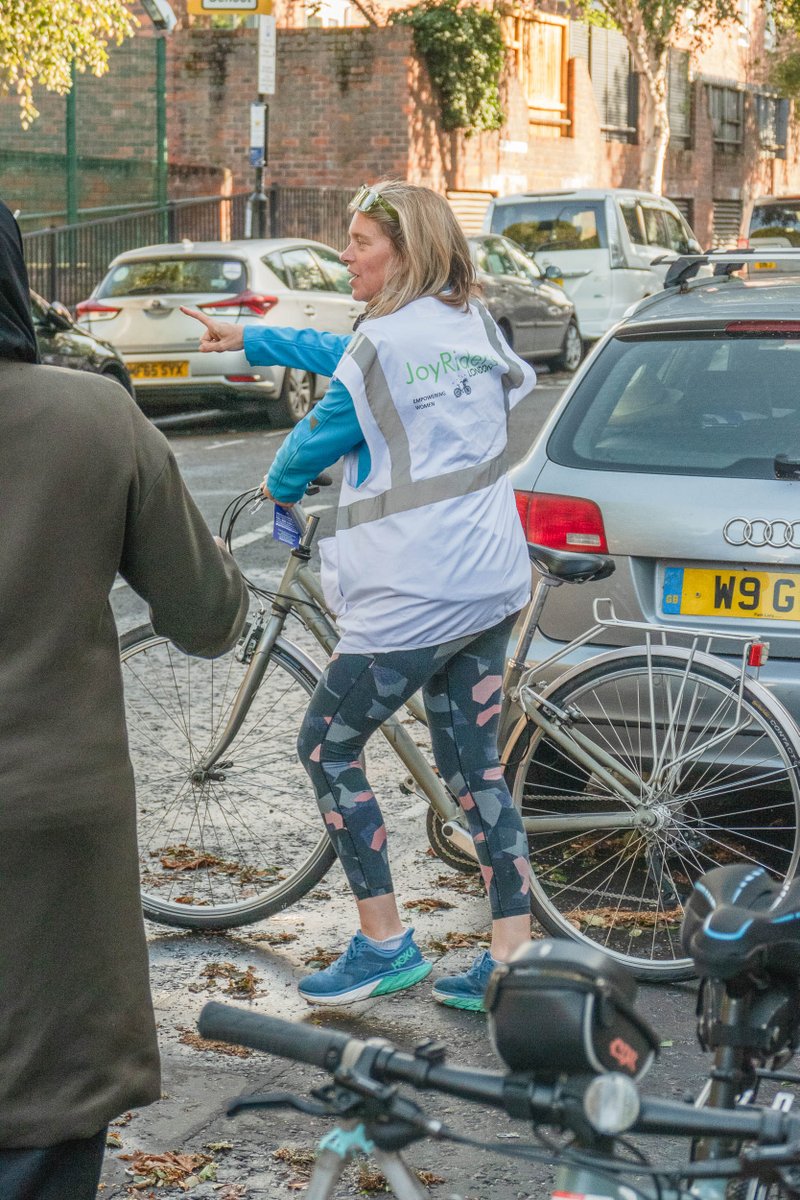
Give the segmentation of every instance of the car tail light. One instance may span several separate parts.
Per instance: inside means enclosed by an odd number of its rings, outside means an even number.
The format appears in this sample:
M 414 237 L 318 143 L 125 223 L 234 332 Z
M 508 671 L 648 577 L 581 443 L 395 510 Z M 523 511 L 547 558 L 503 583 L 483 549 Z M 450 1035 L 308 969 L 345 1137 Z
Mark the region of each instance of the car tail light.
M 76 309 L 76 315 L 79 320 L 82 318 L 87 317 L 93 320 L 108 320 L 117 316 L 121 310 L 120 308 L 102 304 L 96 301 L 87 300 L 77 304 Z
M 739 333 L 766 334 L 793 334 L 800 333 L 800 320 L 740 320 L 726 323 L 725 332 L 734 334 Z
M 737 240 L 737 249 L 750 249 L 750 242 L 748 237 L 744 236 L 739 236 Z
M 199 304 L 197 307 L 209 315 L 224 314 L 230 309 L 235 307 L 247 309 L 256 316 L 263 316 L 278 304 L 278 296 L 254 293 L 248 289 L 237 295 L 229 298 L 220 299 L 209 303 Z
M 602 514 L 597 504 L 588 499 L 553 494 L 516 491 L 515 495 L 517 506 L 527 541 L 554 549 L 579 552 L 607 554 L 608 549 Z

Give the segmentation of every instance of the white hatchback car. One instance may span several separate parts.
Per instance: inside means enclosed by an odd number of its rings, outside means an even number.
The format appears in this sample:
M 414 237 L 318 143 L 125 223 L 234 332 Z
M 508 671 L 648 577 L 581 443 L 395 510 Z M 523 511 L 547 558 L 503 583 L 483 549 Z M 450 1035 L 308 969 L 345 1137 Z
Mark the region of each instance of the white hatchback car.
M 625 313 L 631 305 L 661 289 L 668 266 L 683 254 L 701 252 L 694 234 L 675 205 L 662 196 L 626 189 L 580 189 L 499 197 L 491 203 L 484 220 L 484 231 L 506 236 L 520 245 L 545 272 L 549 266 L 558 265 L 564 288 L 574 305 L 583 338 L 594 340 L 604 335 Z
M 232 322 L 302 327 L 340 334 L 349 333 L 363 306 L 352 299 L 348 272 L 335 249 L 307 239 L 256 240 L 152 245 L 118 255 L 89 299 L 77 305 L 78 322 L 115 346 L 123 357 L 141 402 L 147 405 L 201 404 L 231 406 L 243 398 L 262 400 L 272 422 L 292 425 L 301 419 L 324 392 L 328 378 L 292 368 L 249 366 L 243 353 L 201 354 L 198 349 L 201 326 L 179 310 L 183 304 Z

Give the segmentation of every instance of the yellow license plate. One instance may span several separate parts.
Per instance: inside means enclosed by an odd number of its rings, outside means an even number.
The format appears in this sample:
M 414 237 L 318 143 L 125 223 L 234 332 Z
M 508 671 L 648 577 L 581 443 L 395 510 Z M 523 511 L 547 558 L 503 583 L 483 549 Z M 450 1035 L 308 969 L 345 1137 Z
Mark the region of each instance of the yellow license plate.
M 160 379 L 189 377 L 189 361 L 152 361 L 142 362 L 126 362 L 129 373 L 134 380 L 141 379 Z
M 668 615 L 705 616 L 745 619 L 754 618 L 777 620 L 800 620 L 800 571 L 792 570 L 749 571 L 720 568 L 696 568 L 666 567 L 664 575 L 662 598 L 662 611 Z
M 755 271 L 761 270 L 764 271 L 770 270 L 775 271 L 777 266 L 776 262 L 770 261 L 757 261 L 752 264 Z

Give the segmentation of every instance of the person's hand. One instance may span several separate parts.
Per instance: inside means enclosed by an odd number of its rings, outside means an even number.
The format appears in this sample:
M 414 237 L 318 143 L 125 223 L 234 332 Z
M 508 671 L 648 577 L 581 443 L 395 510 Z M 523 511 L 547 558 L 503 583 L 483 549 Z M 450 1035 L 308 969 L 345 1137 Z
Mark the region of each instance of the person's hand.
M 200 352 L 214 352 L 235 351 L 243 349 L 243 337 L 244 327 L 239 325 L 212 319 L 196 309 L 181 306 L 181 311 L 204 325 L 205 329 L 200 339 L 199 348 Z
M 214 535 L 214 540 L 218 547 L 227 552 L 228 550 L 226 543 L 223 538 L 216 535 Z
M 266 479 L 261 485 L 261 492 L 264 498 L 281 508 L 288 509 L 292 508 L 294 504 L 278 501 L 273 497 L 267 486 Z

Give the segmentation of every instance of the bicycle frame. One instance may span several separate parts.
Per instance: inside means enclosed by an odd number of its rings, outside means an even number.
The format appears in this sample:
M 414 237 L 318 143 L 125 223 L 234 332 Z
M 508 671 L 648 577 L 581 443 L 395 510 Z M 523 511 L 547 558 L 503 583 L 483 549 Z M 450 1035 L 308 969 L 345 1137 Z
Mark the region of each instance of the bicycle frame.
M 642 778 L 571 725 L 571 716 L 548 699 L 578 668 L 561 673 L 543 692 L 530 682 L 533 673 L 545 672 L 575 650 L 590 643 L 609 628 L 632 630 L 643 634 L 644 644 L 597 658 L 635 652 L 647 654 L 652 687 L 653 641 L 661 655 L 672 656 L 685 672 L 671 708 L 678 712 L 691 666 L 698 661 L 727 674 L 738 693 L 737 728 L 741 710 L 748 655 L 754 641 L 748 634 L 709 634 L 709 630 L 658 626 L 618 620 L 609 600 L 594 600 L 594 626 L 531 669 L 526 657 L 551 588 L 562 585 L 558 578 L 540 577 L 522 621 L 514 651 L 508 661 L 503 679 L 504 698 L 498 738 L 503 766 L 530 721 L 622 801 L 619 812 L 523 817 L 523 826 L 529 834 L 569 833 L 655 827 L 659 817 L 642 794 Z M 299 545 L 291 551 L 268 617 L 260 630 L 245 677 L 239 687 L 228 722 L 216 743 L 195 769 L 198 776 L 207 773 L 220 760 L 238 732 L 266 672 L 273 649 L 292 610 L 329 656 L 340 638 L 324 598 L 319 579 L 309 565 L 310 553 L 319 518 L 305 515 L 299 505 L 292 510 L 302 531 Z M 396 714 L 381 725 L 381 732 L 441 821 L 445 836 L 460 850 L 478 860 L 472 840 L 463 822 L 458 804 Z M 743 642 L 740 672 L 709 653 L 713 639 Z M 694 746 L 690 755 L 671 745 L 670 770 L 700 756 L 730 731 Z M 652 792 L 657 785 L 668 747 L 666 738 L 660 751 L 653 738 Z M 417 695 L 403 706 L 412 716 L 426 724 L 425 712 Z M 667 636 L 689 638 L 689 649 L 668 644 Z M 288 643 L 299 657 L 305 657 L 298 647 Z M 600 609 L 603 604 L 609 605 L 605 616 Z

